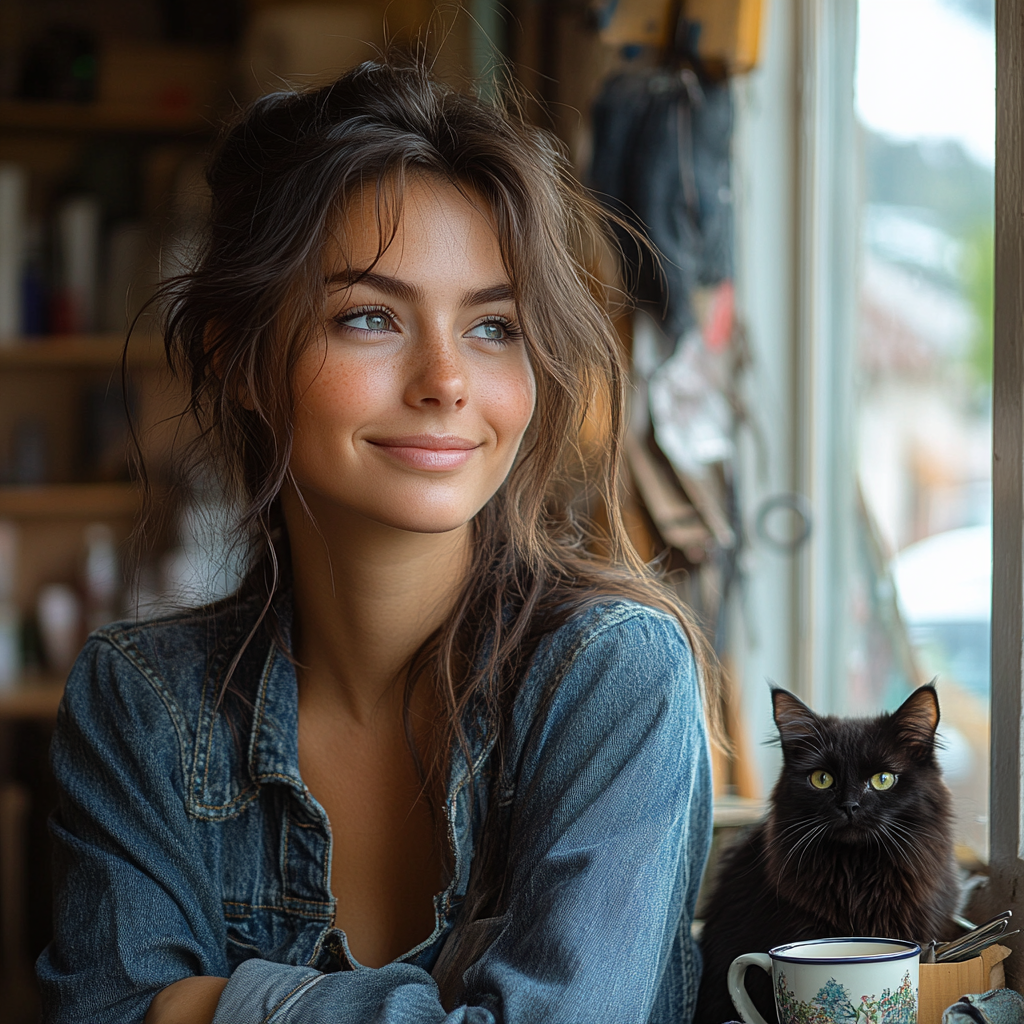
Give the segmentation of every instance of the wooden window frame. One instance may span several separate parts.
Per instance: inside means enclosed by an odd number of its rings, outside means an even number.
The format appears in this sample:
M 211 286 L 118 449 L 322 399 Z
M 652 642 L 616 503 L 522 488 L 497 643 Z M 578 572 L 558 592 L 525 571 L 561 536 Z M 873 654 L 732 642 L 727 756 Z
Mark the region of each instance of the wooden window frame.
M 1024 5 L 1015 0 L 996 0 L 995 311 L 993 389 L 993 529 L 990 842 L 993 897 L 1000 907 L 1010 907 L 1019 917 L 1024 890 L 1024 846 L 1021 773 L 1022 763 L 1022 676 L 1024 672 L 1024 416 Z M 1019 934 L 1008 941 L 1018 953 L 1007 961 L 1007 984 L 1019 989 L 1024 976 L 1024 945 Z

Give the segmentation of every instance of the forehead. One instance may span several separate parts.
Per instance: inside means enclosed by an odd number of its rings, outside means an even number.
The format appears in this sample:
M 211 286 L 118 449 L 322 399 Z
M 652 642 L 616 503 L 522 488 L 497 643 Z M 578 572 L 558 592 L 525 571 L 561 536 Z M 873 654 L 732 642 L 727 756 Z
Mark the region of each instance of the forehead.
M 344 269 L 365 270 L 372 266 L 375 272 L 404 277 L 413 276 L 438 277 L 455 274 L 475 286 L 484 280 L 488 286 L 509 281 L 493 216 L 480 197 L 436 176 L 418 175 L 409 179 L 400 191 L 395 183 L 386 183 L 382 188 L 364 187 L 358 190 L 344 207 L 326 255 L 329 273 Z
M 796 745 L 792 751 L 794 766 L 802 769 L 826 766 L 836 773 L 845 769 L 870 774 L 886 768 L 897 770 L 907 760 L 884 730 L 878 727 L 876 723 L 865 723 L 860 720 L 835 723 L 823 730 L 819 742 Z

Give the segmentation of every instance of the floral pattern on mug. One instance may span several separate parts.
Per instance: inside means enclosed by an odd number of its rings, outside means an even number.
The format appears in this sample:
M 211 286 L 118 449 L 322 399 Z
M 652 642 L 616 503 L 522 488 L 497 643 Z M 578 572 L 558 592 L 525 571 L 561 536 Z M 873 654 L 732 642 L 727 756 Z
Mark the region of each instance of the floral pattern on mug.
M 854 1004 L 847 989 L 834 979 L 829 979 L 810 1002 L 800 1001 L 787 986 L 785 974 L 779 971 L 776 985 L 776 998 L 780 1020 L 785 1024 L 917 1024 L 917 1003 L 916 994 L 908 971 L 895 992 L 885 988 L 879 997 L 862 995 L 858 1004 Z

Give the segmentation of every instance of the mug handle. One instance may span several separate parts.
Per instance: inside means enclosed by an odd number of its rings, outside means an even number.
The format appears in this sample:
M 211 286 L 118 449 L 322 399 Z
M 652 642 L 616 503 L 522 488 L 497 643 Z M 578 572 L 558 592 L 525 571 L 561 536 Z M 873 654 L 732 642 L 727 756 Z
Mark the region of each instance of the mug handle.
M 756 966 L 770 974 L 772 967 L 771 958 L 765 953 L 747 953 L 735 958 L 728 969 L 727 984 L 729 994 L 735 1007 L 746 1024 L 767 1024 L 754 1007 L 744 985 L 744 979 L 747 967 Z

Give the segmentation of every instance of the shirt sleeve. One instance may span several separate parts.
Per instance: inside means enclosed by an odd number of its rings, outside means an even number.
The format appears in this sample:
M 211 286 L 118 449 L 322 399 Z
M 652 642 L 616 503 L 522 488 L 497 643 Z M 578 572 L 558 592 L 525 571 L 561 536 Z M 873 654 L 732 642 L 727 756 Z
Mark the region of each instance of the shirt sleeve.
M 51 760 L 60 795 L 50 826 L 54 844 L 55 906 L 54 939 L 36 962 L 45 1024 L 140 1024 L 156 992 L 180 978 L 198 974 L 229 976 L 222 908 L 208 880 L 215 871 L 199 825 L 185 811 L 183 750 L 178 732 L 183 726 L 179 708 L 157 679 L 148 677 L 106 639 L 91 638 L 69 676 L 52 741 Z
M 330 974 L 253 959 L 236 968 L 220 1000 L 214 1024 L 458 1024 L 634 1024 L 662 1019 L 665 972 L 674 988 L 673 1020 L 690 1020 L 700 973 L 699 955 L 688 934 L 710 837 L 710 776 L 708 746 L 694 661 L 676 622 L 661 614 L 634 605 L 632 613 L 582 639 L 559 664 L 550 652 L 540 654 L 533 674 L 558 687 L 540 714 L 524 694 L 527 712 L 536 714 L 516 759 L 509 845 L 509 902 L 501 917 L 478 923 L 488 936 L 461 970 L 461 1005 L 443 1007 L 435 980 L 423 969 L 404 963 Z

